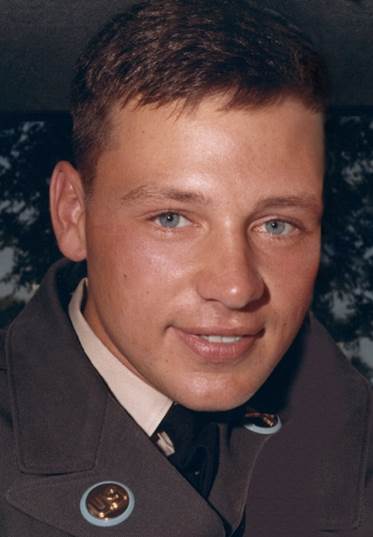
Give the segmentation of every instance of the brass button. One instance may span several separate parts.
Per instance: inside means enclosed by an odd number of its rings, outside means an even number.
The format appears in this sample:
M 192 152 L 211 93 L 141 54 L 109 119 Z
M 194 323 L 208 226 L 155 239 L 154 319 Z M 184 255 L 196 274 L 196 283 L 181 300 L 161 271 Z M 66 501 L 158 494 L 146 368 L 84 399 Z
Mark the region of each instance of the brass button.
M 111 481 L 105 481 L 94 485 L 87 490 L 82 496 L 80 506 L 82 514 L 87 521 L 94 525 L 107 527 L 116 525 L 127 519 L 133 511 L 134 503 L 134 497 L 129 488 L 120 483 Z
M 95 487 L 89 494 L 86 501 L 87 505 L 87 508 L 91 515 L 99 519 L 115 518 L 123 513 L 128 508 L 129 502 L 129 497 L 127 491 L 122 487 L 113 483 L 109 484 L 105 484 Z
M 248 410 L 245 415 L 244 420 L 244 427 L 249 430 L 255 432 L 259 434 L 263 434 L 267 435 L 276 433 L 282 428 L 282 424 L 279 416 L 274 414 L 265 413 L 261 413 L 254 410 Z

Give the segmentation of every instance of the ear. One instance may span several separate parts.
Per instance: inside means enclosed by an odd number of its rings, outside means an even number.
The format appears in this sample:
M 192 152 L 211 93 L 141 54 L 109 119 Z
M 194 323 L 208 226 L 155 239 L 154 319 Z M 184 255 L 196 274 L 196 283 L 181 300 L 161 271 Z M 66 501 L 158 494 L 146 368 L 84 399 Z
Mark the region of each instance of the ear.
M 68 258 L 74 261 L 80 261 L 86 258 L 85 222 L 85 196 L 80 174 L 69 162 L 61 161 L 55 167 L 52 175 L 50 187 L 50 207 L 52 223 L 55 235 L 61 252 Z

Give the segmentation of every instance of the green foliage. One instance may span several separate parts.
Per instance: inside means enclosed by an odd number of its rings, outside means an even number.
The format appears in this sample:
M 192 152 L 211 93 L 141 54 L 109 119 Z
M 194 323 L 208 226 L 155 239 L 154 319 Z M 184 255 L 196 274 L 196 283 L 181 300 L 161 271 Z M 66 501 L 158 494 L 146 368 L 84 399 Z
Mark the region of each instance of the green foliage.
M 70 154 L 69 138 L 70 128 L 68 117 L 59 115 L 50 117 L 47 121 L 2 120 L 0 135 L 0 250 L 9 247 L 14 251 L 13 269 L 5 278 L 5 282 L 12 284 L 16 290 L 22 287 L 30 290 L 34 283 L 38 283 L 47 268 L 59 255 L 51 229 L 48 205 L 48 184 L 54 164 L 61 158 L 69 158 Z
M 365 337 L 372 338 L 373 330 L 373 115 L 371 110 L 357 115 L 343 116 L 335 114 L 330 117 L 327 127 L 328 157 L 325 197 L 325 214 L 323 226 L 323 252 L 321 268 L 315 291 L 314 310 L 319 319 L 328 327 L 335 339 L 354 351 L 360 338 Z

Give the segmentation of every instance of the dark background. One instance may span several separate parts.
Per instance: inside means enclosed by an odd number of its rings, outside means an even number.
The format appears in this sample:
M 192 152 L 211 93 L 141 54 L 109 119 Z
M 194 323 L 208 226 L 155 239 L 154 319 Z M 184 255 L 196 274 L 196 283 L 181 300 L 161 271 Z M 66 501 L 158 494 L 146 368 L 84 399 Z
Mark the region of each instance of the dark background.
M 59 111 L 68 109 L 68 95 L 73 63 L 89 37 L 111 16 L 133 3 L 129 0 L 111 0 L 107 2 L 99 0 L 0 0 L 0 110 L 7 112 L 34 112 Z M 251 0 L 256 4 L 276 9 L 308 34 L 325 59 L 329 68 L 332 90 L 332 101 L 335 106 L 362 106 L 373 105 L 373 61 L 372 46 L 373 24 L 373 0 Z

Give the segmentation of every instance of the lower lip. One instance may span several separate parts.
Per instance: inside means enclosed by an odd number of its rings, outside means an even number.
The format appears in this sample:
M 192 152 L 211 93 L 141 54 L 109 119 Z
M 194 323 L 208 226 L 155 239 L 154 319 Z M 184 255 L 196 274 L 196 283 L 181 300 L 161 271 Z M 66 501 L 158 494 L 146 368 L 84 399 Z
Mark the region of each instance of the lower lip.
M 178 336 L 193 352 L 205 359 L 213 363 L 221 363 L 238 359 L 248 351 L 254 344 L 257 339 L 262 333 L 261 331 L 257 334 L 248 336 L 244 336 L 238 341 L 230 343 L 212 343 L 207 340 L 196 335 L 187 333 L 179 329 L 175 329 Z

